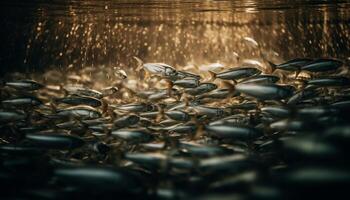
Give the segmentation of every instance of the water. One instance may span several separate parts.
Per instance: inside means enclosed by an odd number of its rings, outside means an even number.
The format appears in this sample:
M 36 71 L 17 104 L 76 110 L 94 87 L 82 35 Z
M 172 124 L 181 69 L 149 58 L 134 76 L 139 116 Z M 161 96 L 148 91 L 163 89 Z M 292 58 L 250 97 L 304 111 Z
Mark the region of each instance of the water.
M 233 65 L 237 64 L 236 52 L 243 59 L 260 59 L 259 54 L 256 50 L 248 47 L 246 43 L 242 42 L 242 37 L 250 37 L 255 39 L 266 56 L 271 60 L 278 62 L 296 57 L 335 57 L 346 60 L 350 55 L 350 1 L 281 1 L 160 1 L 50 1 L 38 0 L 29 2 L 25 1 L 1 1 L 1 34 L 2 42 L 0 54 L 1 71 L 6 72 L 14 70 L 35 71 L 52 67 L 63 69 L 102 65 L 132 69 L 136 66 L 131 57 L 135 55 L 149 62 L 164 62 L 180 68 L 185 65 L 192 64 L 197 65 L 218 62 L 228 65 Z

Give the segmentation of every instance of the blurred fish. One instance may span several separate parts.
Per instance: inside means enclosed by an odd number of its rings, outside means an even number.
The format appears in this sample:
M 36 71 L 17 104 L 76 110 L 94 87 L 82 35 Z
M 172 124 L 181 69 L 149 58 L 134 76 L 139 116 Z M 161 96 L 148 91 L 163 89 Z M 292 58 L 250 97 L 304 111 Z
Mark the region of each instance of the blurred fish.
M 138 62 L 137 72 L 138 71 L 140 71 L 140 69 L 144 69 L 152 74 L 157 75 L 162 77 L 171 78 L 177 75 L 177 71 L 171 66 L 163 63 L 142 63 L 144 62 L 140 59 L 136 57 L 133 58 Z
M 40 89 L 44 88 L 44 85 L 33 80 L 19 80 L 17 81 L 13 81 L 5 82 L 5 84 L 6 86 L 14 88 L 18 90 L 29 91 L 37 90 Z
M 235 81 L 239 79 L 246 78 L 252 76 L 257 75 L 261 73 L 261 71 L 255 68 L 249 67 L 241 67 L 239 68 L 233 68 L 223 72 L 217 73 L 210 71 L 209 72 L 211 76 L 211 80 L 215 80 L 217 78 L 225 80 L 233 80 Z

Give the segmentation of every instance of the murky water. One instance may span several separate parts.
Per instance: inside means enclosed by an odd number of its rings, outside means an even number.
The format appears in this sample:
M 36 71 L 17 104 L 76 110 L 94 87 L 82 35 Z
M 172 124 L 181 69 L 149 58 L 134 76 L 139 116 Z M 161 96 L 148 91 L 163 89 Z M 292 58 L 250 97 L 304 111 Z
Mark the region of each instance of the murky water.
M 135 64 L 132 60 L 132 56 L 138 56 L 149 62 L 154 61 L 167 63 L 179 67 L 190 64 L 201 64 L 217 62 L 229 65 L 235 65 L 237 61 L 236 53 L 242 59 L 260 59 L 259 52 L 248 47 L 246 43 L 242 42 L 242 37 L 250 37 L 255 39 L 260 45 L 261 50 L 269 59 L 277 62 L 296 57 L 334 57 L 345 59 L 350 56 L 350 1 L 282 1 L 273 1 L 269 0 L 261 1 L 166 1 L 49 1 L 40 0 L 29 3 L 21 1 L 1 1 L 1 34 L 2 42 L 0 56 L 1 68 L 3 72 L 14 69 L 23 69 L 31 71 L 46 68 L 50 66 L 66 68 L 103 65 L 133 69 Z

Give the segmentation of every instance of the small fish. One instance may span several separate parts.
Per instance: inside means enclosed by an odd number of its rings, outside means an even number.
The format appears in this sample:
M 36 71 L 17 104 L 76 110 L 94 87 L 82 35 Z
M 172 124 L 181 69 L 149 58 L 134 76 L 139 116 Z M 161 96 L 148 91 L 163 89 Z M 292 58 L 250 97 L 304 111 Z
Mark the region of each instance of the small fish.
M 73 149 L 81 147 L 86 143 L 81 139 L 70 135 L 68 135 L 52 134 L 48 135 L 40 134 L 36 134 L 32 133 L 34 134 L 26 134 L 25 136 L 25 140 L 35 147 L 51 149 Z
M 54 101 L 57 103 L 63 103 L 71 105 L 86 105 L 94 107 L 98 107 L 102 105 L 102 102 L 98 99 L 93 97 L 85 96 L 73 95 L 71 95 L 63 98 L 59 98 Z
M 130 104 L 126 104 L 118 106 L 115 109 L 123 111 L 136 112 L 142 112 L 157 111 L 158 109 L 157 107 L 151 104 L 141 103 L 134 103 Z
M 271 69 L 272 67 L 272 72 L 276 70 L 276 69 L 288 71 L 300 71 L 302 67 L 313 61 L 313 59 L 307 58 L 296 58 L 283 63 L 277 65 L 271 62 L 269 62 Z
M 140 119 L 141 118 L 136 115 L 130 114 L 132 115 L 127 115 L 122 117 L 115 120 L 114 120 L 113 124 L 115 128 L 123 128 L 128 127 L 134 125 L 138 123 Z
M 194 88 L 189 88 L 185 89 L 185 93 L 189 94 L 193 96 L 199 95 L 205 93 L 209 92 L 213 90 L 217 89 L 217 85 L 212 83 L 201 83 L 198 87 Z
M 162 90 L 152 94 L 148 96 L 148 100 L 153 101 L 158 101 L 162 99 L 171 98 L 169 97 L 174 97 L 178 99 L 179 99 L 179 95 L 180 95 L 179 91 L 173 88 L 169 90 L 165 89 L 167 90 Z
M 255 48 L 258 48 L 259 46 L 258 42 L 255 42 L 257 41 L 250 37 L 243 37 L 243 41 L 250 45 L 251 46 Z
M 119 90 L 119 88 L 114 86 L 110 87 L 107 87 L 102 89 L 101 92 L 103 97 L 110 96 L 117 93 Z
M 195 74 L 184 71 L 177 71 L 177 73 L 175 77 L 175 80 L 179 80 L 188 78 L 193 79 L 200 80 L 201 78 L 200 76 Z
M 242 110 L 247 111 L 257 109 L 258 106 L 256 102 L 246 101 L 248 102 L 244 102 L 240 104 L 236 104 L 226 107 L 231 110 L 231 113 L 233 113 L 237 110 Z
M 225 109 L 215 107 L 203 106 L 191 106 L 189 109 L 194 111 L 197 116 L 204 116 L 208 118 L 211 118 L 222 117 L 226 114 Z
M 79 85 L 72 85 L 68 86 L 64 86 L 63 89 L 69 94 L 74 94 L 82 96 L 88 96 L 93 97 L 99 99 L 103 98 L 103 94 L 100 92 L 96 90 L 91 89 L 83 87 Z
M 127 74 L 124 70 L 120 69 L 118 69 L 114 72 L 115 76 L 122 78 L 120 79 L 127 79 L 128 75 Z
M 149 142 L 153 139 L 153 135 L 152 135 L 144 129 L 121 129 L 119 130 L 115 130 L 111 132 L 111 136 L 133 143 L 140 143 Z
M 129 196 L 137 194 L 142 194 L 144 191 L 143 186 L 135 172 L 134 174 L 121 169 L 108 167 L 98 167 L 82 166 L 80 167 L 70 167 L 58 168 L 53 171 L 54 177 L 69 187 L 77 187 L 77 186 L 89 194 L 91 193 L 87 191 L 93 190 L 95 194 L 101 193 L 102 196 L 105 192 L 110 192 L 119 194 Z
M 93 125 L 88 127 L 88 129 L 96 133 L 96 132 L 103 133 L 109 133 L 111 130 L 112 124 L 101 124 L 97 125 Z
M 186 78 L 174 81 L 173 84 L 174 85 L 185 88 L 194 88 L 198 87 L 200 83 L 198 79 L 190 77 L 188 77 Z
M 310 80 L 307 81 L 308 86 L 315 86 L 328 87 L 345 86 L 346 86 L 350 85 L 350 79 L 345 77 L 327 77 L 323 78 L 318 78 Z
M 247 168 L 252 166 L 252 162 L 247 158 L 247 156 L 240 154 L 234 154 L 232 155 L 217 156 L 203 159 L 202 158 L 199 162 L 199 171 L 203 173 L 209 173 L 220 174 L 223 172 L 234 172 L 238 174 L 240 172 L 244 170 L 247 170 Z
M 27 115 L 23 113 L 8 111 L 0 111 L 0 123 L 6 123 L 19 121 L 23 120 L 27 118 Z
M 299 91 L 295 93 L 288 99 L 287 104 L 290 105 L 294 105 L 301 101 L 309 99 L 314 97 L 318 95 L 319 93 L 318 91 L 311 89 L 306 89 Z
M 209 125 L 205 126 L 205 130 L 208 134 L 210 136 L 218 138 L 227 139 L 233 139 L 245 141 L 248 141 L 259 137 L 262 136 L 262 133 L 256 129 L 253 128 L 248 126 L 238 125 L 228 125 L 222 124 L 220 125 Z
M 144 69 L 152 74 L 167 78 L 175 77 L 177 75 L 177 71 L 171 66 L 163 63 L 142 63 L 144 62 L 140 59 L 136 57 L 133 58 L 138 62 L 138 66 L 136 70 L 139 71 L 143 68 Z
M 190 134 L 196 133 L 198 127 L 199 126 L 194 123 L 190 123 L 192 122 L 184 124 L 183 123 L 174 125 L 172 126 L 165 127 L 163 130 L 166 130 L 171 133 Z
M 241 94 L 237 91 L 232 91 L 231 89 L 227 89 L 225 88 L 223 89 L 217 89 L 212 91 L 208 93 L 204 93 L 204 94 L 198 96 L 197 99 L 207 99 L 205 98 L 214 99 L 223 99 L 233 97 L 239 96 Z
M 97 110 L 92 107 L 88 106 L 73 106 L 75 107 L 66 108 L 68 109 L 57 110 L 57 113 L 53 115 L 53 118 L 55 118 L 55 116 L 66 118 L 70 118 L 85 119 L 92 119 L 99 118 L 101 117 L 101 113 Z M 49 116 L 50 118 L 50 115 Z
M 35 97 L 20 97 L 18 98 L 17 98 L 6 100 L 1 101 L 1 104 L 5 107 L 27 107 L 29 108 L 41 105 L 44 103 L 39 99 Z
M 255 75 L 257 76 L 253 76 L 243 80 L 240 82 L 238 83 L 242 83 L 246 84 L 250 83 L 255 84 L 272 84 L 277 82 L 281 79 L 279 77 L 272 75 Z
M 251 96 L 261 100 L 278 100 L 287 98 L 293 95 L 293 89 L 290 87 L 273 84 L 260 85 L 256 84 L 237 84 L 234 89 L 240 92 L 249 96 Z
M 335 70 L 342 66 L 344 64 L 341 61 L 332 59 L 317 59 L 301 67 L 301 70 L 312 72 L 323 72 L 328 71 Z
M 240 68 L 233 68 L 223 72 L 217 73 L 210 71 L 209 72 L 211 76 L 211 80 L 215 80 L 217 78 L 225 80 L 232 80 L 236 81 L 236 80 L 249 77 L 260 74 L 261 72 L 259 69 L 251 67 L 242 67 Z
M 215 156 L 226 155 L 232 153 L 232 150 L 219 146 L 209 145 L 205 145 L 188 142 L 181 142 L 180 145 L 180 152 L 186 155 L 189 155 L 197 157 L 210 157 Z
M 290 109 L 286 108 L 288 107 L 278 106 L 266 106 L 261 108 L 262 113 L 265 113 L 270 115 L 274 117 L 281 118 L 285 118 L 289 117 L 291 113 Z
M 165 155 L 158 153 L 127 153 L 124 158 L 135 163 L 146 168 L 156 170 L 163 169 L 166 167 L 167 163 L 167 158 Z
M 19 80 L 17 81 L 13 81 L 5 82 L 5 84 L 6 86 L 14 88 L 18 90 L 28 91 L 32 91 L 37 90 L 44 88 L 44 85 L 33 80 Z
M 166 111 L 164 114 L 171 119 L 178 121 L 189 121 L 191 120 L 191 116 L 187 113 L 183 111 L 178 110 L 174 110 L 172 111 Z

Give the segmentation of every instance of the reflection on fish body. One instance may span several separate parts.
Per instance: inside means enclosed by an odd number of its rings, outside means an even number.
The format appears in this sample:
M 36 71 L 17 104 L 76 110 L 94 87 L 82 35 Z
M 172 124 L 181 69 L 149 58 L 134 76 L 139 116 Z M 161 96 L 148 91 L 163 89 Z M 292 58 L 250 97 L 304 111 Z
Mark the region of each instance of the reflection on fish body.
M 185 89 L 185 93 L 189 94 L 193 96 L 199 95 L 205 93 L 209 92 L 213 90 L 217 89 L 217 85 L 212 83 L 201 83 L 198 87 L 194 88 L 191 88 Z
M 212 72 L 211 71 L 212 79 L 220 78 L 218 79 L 229 80 L 236 80 L 260 74 L 261 72 L 260 70 L 255 68 L 249 67 L 242 67 L 240 68 L 233 68 L 226 71 L 215 74 L 216 73 Z
M 23 113 L 16 112 L 10 111 L 0 111 L 0 123 L 4 123 L 20 121 L 26 119 L 26 115 Z
M 313 72 L 323 72 L 328 71 L 335 70 L 342 66 L 343 64 L 344 63 L 338 60 L 330 59 L 317 59 L 311 62 L 306 65 L 302 66 L 302 68 L 301 69 L 306 71 Z
M 69 85 L 71 86 L 67 86 L 63 87 L 64 90 L 70 94 L 74 94 L 84 96 L 88 96 L 93 97 L 99 99 L 103 98 L 103 94 L 100 92 L 96 90 L 91 89 L 83 87 L 79 85 Z
M 36 134 L 26 134 L 25 136 L 25 140 L 27 140 L 29 144 L 33 145 L 33 147 L 45 148 L 50 149 L 71 149 L 78 148 L 84 145 L 84 141 L 77 137 L 66 135 L 50 134 L 52 135 Z
M 13 81 L 5 82 L 5 84 L 6 86 L 14 88 L 18 90 L 28 91 L 32 91 L 36 90 L 41 89 L 45 86 L 33 80 L 20 80 L 18 81 Z
M 291 88 L 279 85 L 271 84 L 262 85 L 252 84 L 239 84 L 235 86 L 236 90 L 242 93 L 256 98 L 262 100 L 279 100 L 284 99 L 291 96 L 293 94 L 293 90 Z
M 64 117 L 68 117 L 82 119 L 90 119 L 99 118 L 101 117 L 101 113 L 97 110 L 91 107 L 87 106 L 74 106 L 76 107 L 71 107 L 66 109 L 60 110 L 58 110 L 56 114 L 53 116 Z
M 1 101 L 1 104 L 5 107 L 24 107 L 29 108 L 41 105 L 44 103 L 39 99 L 35 97 L 21 97 L 19 98 L 18 98 L 6 100 Z
M 69 96 L 62 98 L 56 100 L 57 103 L 63 103 L 71 105 L 86 105 L 94 107 L 98 107 L 102 105 L 102 102 L 100 100 L 93 97 L 84 96 L 72 95 L 70 96 Z
M 222 124 L 218 125 L 209 125 L 205 127 L 206 132 L 210 135 L 209 136 L 226 139 L 235 139 L 244 141 L 248 141 L 256 138 L 262 136 L 261 132 L 251 127 L 240 125 L 233 125 L 235 126 L 229 125 Z

